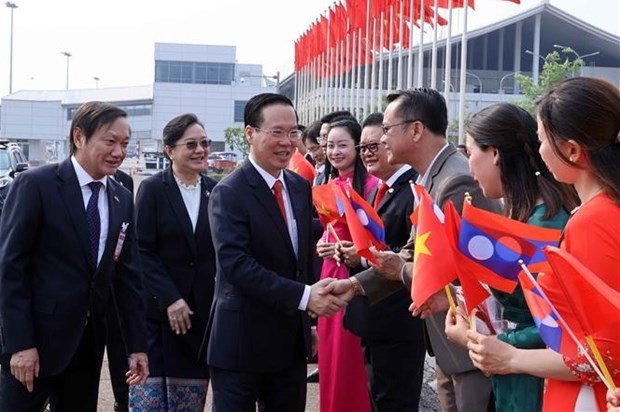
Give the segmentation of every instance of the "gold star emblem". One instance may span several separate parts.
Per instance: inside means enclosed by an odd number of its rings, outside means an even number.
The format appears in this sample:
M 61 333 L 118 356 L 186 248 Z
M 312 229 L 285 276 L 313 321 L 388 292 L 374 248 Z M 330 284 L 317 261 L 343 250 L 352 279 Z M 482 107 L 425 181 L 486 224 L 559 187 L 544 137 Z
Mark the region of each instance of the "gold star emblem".
M 430 231 L 423 234 L 416 236 L 415 246 L 414 253 L 414 261 L 417 261 L 418 255 L 423 254 L 427 255 L 432 256 L 431 252 L 430 251 L 426 245 L 426 241 L 427 241 L 431 233 Z

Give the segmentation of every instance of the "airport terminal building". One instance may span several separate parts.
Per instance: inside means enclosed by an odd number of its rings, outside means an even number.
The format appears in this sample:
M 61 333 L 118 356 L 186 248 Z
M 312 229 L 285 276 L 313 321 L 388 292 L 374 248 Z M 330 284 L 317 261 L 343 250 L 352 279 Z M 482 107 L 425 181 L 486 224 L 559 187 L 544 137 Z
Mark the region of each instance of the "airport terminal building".
M 130 151 L 156 151 L 161 149 L 161 131 L 166 122 L 176 115 L 188 112 L 195 113 L 204 123 L 207 134 L 213 142 L 212 151 L 225 151 L 224 132 L 228 127 L 243 126 L 243 110 L 250 97 L 262 92 L 277 91 L 290 97 L 301 110 L 307 97 L 296 91 L 297 79 L 293 73 L 281 81 L 279 76 L 265 75 L 261 64 L 237 64 L 235 46 L 226 46 L 155 43 L 154 82 L 145 86 L 72 90 L 24 90 L 2 97 L 0 111 L 0 137 L 17 142 L 32 163 L 56 161 L 68 155 L 67 137 L 72 117 L 79 105 L 87 101 L 100 100 L 116 104 L 128 111 L 134 143 Z M 520 99 L 519 90 L 514 80 L 514 73 L 519 72 L 536 78 L 542 65 L 540 59 L 559 45 L 569 46 L 580 54 L 593 54 L 585 60 L 581 75 L 605 78 L 620 87 L 620 38 L 597 28 L 547 3 L 543 3 L 504 20 L 468 32 L 468 51 L 466 97 L 469 113 L 499 101 L 512 101 Z M 460 36 L 454 36 L 451 41 L 453 74 L 451 87 L 459 91 Z M 360 115 L 365 102 L 348 98 L 342 100 L 341 109 L 348 109 Z M 453 92 L 448 95 L 449 113 L 451 120 L 458 115 L 458 93 Z M 390 76 L 392 84 L 388 85 L 388 75 L 384 73 L 381 90 L 385 93 L 396 88 L 395 76 Z M 442 67 L 446 43 L 444 39 L 438 41 L 438 67 Z M 430 62 L 431 44 L 424 44 L 426 66 Z M 315 111 L 314 117 L 306 112 L 302 119 L 311 121 L 320 113 Z M 335 90 L 322 89 L 324 101 Z M 425 85 L 429 83 L 426 69 L 424 73 Z M 376 59 L 390 58 L 384 54 Z M 443 79 L 443 74 L 439 71 L 437 77 Z

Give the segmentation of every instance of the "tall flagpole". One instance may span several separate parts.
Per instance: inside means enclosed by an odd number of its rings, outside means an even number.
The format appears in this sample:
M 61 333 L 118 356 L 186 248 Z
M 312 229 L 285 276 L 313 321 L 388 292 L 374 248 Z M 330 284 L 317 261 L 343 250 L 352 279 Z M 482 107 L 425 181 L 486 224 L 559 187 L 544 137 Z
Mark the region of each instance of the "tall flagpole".
M 352 29 L 351 32 L 351 54 L 352 52 L 350 68 L 351 72 L 350 81 L 347 90 L 349 90 L 349 107 L 352 114 L 356 115 L 356 104 L 354 104 L 356 94 L 359 89 L 356 87 L 357 83 L 357 76 L 359 72 L 357 70 L 358 66 L 357 63 L 359 51 L 358 48 L 357 30 Z
M 459 101 L 459 117 L 458 140 L 459 144 L 463 144 L 465 140 L 464 132 L 465 112 L 465 102 L 466 82 L 467 60 L 467 20 L 468 8 L 465 4 L 463 19 L 463 31 L 461 39 L 461 57 Z
M 398 54 L 397 77 L 397 81 L 396 88 L 401 91 L 402 88 L 402 69 L 403 59 L 404 27 L 404 1 L 408 0 L 400 0 L 399 21 L 399 47 Z
M 450 94 L 451 80 L 451 48 L 452 50 L 451 41 L 452 15 L 453 9 L 453 0 L 448 0 L 448 21 L 446 43 L 446 55 L 445 59 L 444 82 L 444 96 L 446 100 L 449 110 L 450 108 L 449 100 Z
M 415 0 L 410 0 L 410 17 L 409 15 L 410 23 L 410 39 L 408 53 L 407 81 L 407 87 L 408 89 L 413 87 L 413 43 L 414 19 L 415 11 L 414 13 Z
M 369 71 L 367 61 L 369 56 L 371 52 L 370 43 L 368 40 L 370 33 L 370 4 L 371 0 L 366 0 L 366 16 L 365 49 L 366 52 L 364 58 L 365 71 L 364 76 L 364 86 L 362 106 L 363 114 L 364 119 L 367 115 L 366 113 L 369 102 L 373 101 L 372 93 L 370 87 L 371 71 L 374 73 L 374 53 L 371 60 L 371 69 Z M 373 29 L 373 36 L 372 40 L 374 45 L 374 26 Z M 373 27 L 374 25 L 374 16 L 373 18 Z M 361 39 L 361 32 L 360 37 Z
M 438 20 L 438 0 L 434 0 L 434 21 L 433 40 L 431 58 L 431 82 L 430 87 L 437 90 L 437 42 Z
M 371 113 L 376 111 L 375 108 L 375 97 L 376 71 L 377 69 L 375 59 L 376 35 L 376 31 L 377 21 L 376 23 L 377 18 L 373 16 L 372 44 L 372 47 L 371 51 L 372 55 L 371 78 L 370 84 L 369 88 L 370 92 L 369 108 Z M 365 79 L 368 80 L 368 77 Z
M 383 74 L 383 54 L 384 32 L 383 28 L 384 24 L 384 13 L 385 12 L 381 11 L 380 16 L 380 21 L 381 25 L 380 30 L 379 52 L 378 56 L 379 60 L 378 76 L 377 89 L 377 111 L 381 111 L 382 105 Z
M 423 48 L 424 36 L 425 14 L 425 0 L 421 0 L 420 11 L 420 34 L 419 39 L 418 62 L 418 76 L 417 87 L 423 87 L 423 82 L 424 52 Z
M 388 72 L 386 88 L 386 92 L 389 93 L 392 91 L 393 75 L 393 57 L 394 33 L 393 27 L 394 25 L 394 6 L 390 4 L 390 11 L 389 30 L 388 41 L 389 45 L 388 50 Z

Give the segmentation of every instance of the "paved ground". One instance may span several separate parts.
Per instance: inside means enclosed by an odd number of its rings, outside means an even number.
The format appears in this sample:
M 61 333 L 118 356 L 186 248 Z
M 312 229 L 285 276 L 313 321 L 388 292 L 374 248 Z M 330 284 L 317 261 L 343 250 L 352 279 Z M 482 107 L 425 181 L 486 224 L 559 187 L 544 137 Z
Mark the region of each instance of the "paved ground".
M 420 412 L 435 412 L 441 410 L 438 403 L 436 393 L 433 385 L 434 375 L 434 360 L 431 358 L 426 358 L 424 385 L 422 389 L 422 397 L 420 405 Z M 114 401 L 107 364 L 107 359 L 104 359 L 104 363 L 102 373 L 99 394 L 99 403 L 98 412 L 109 412 L 113 411 L 113 405 Z M 306 412 L 319 412 L 319 385 L 316 383 L 310 383 L 307 388 L 307 397 Z M 211 392 L 208 393 L 206 412 L 211 410 Z M 308 365 L 308 372 L 312 371 L 316 365 Z

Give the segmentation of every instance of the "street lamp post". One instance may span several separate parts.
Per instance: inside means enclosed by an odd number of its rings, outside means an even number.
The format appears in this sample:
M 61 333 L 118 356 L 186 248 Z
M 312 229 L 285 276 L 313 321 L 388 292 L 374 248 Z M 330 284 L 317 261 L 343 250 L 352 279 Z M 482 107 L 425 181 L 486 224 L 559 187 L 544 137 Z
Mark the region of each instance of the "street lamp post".
M 17 3 L 6 1 L 5 6 L 11 9 L 10 14 L 11 12 L 10 29 L 10 45 L 9 78 L 9 94 L 12 94 L 12 85 L 13 63 L 13 27 L 14 29 L 13 20 L 13 15 L 14 9 L 18 8 Z
M 95 82 L 96 88 L 98 88 L 100 78 L 97 76 L 93 76 L 92 79 L 96 81 Z
M 71 53 L 64 51 L 60 53 L 66 57 L 66 90 L 70 89 L 69 88 L 69 60 L 72 55 Z
M 479 84 L 479 94 L 483 93 L 482 92 L 482 83 L 481 78 L 477 75 L 473 73 L 469 72 L 466 72 L 466 76 L 467 75 L 474 77 L 478 80 Z
M 500 79 L 499 88 L 499 92 L 502 96 L 504 94 L 503 85 L 504 80 L 509 77 L 511 76 L 515 76 L 515 75 L 520 73 L 520 71 L 516 71 L 516 72 L 509 73 L 505 75 Z
M 280 81 L 280 72 L 278 71 L 277 70 L 276 75 L 261 75 L 247 74 L 240 76 L 240 81 L 242 84 L 245 80 L 245 78 L 254 78 L 271 79 L 275 80 L 276 84 L 275 83 L 276 92 L 279 93 Z
M 560 44 L 554 44 L 553 47 L 562 51 L 562 53 L 571 53 L 575 55 L 576 57 L 577 65 L 578 63 L 580 69 L 585 64 L 584 60 L 585 58 L 594 56 L 600 54 L 600 51 L 597 51 L 583 55 L 578 54 L 575 50 L 568 46 L 558 45 Z M 574 77 L 575 73 L 574 69 L 572 74 Z M 575 68 L 574 65 L 573 68 Z
M 537 54 L 530 50 L 525 50 L 525 53 L 529 54 L 533 56 L 537 57 L 543 61 L 543 63 L 546 63 L 546 58 L 542 56 L 539 54 Z

